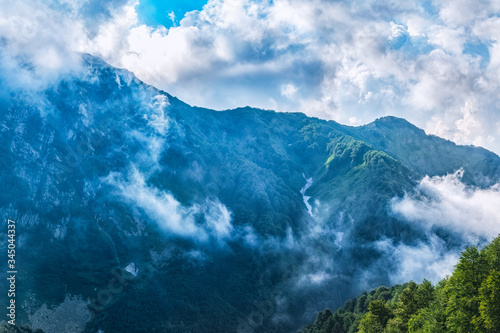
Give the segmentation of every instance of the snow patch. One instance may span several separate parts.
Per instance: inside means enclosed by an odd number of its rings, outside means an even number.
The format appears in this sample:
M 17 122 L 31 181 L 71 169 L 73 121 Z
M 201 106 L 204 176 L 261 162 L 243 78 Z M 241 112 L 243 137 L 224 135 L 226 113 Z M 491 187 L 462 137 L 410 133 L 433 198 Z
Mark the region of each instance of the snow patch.
M 130 262 L 125 268 L 125 270 L 131 274 L 135 277 L 136 277 L 139 271 L 139 270 L 136 266 L 134 262 Z

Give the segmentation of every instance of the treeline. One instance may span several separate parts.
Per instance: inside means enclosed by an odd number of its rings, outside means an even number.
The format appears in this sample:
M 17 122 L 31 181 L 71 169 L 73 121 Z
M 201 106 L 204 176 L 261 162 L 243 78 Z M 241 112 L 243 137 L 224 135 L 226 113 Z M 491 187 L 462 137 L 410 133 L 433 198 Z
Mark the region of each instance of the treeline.
M 415 333 L 436 333 L 445 332 L 468 333 L 476 332 L 493 333 L 500 333 L 500 235 L 480 251 L 477 247 L 469 247 L 464 251 L 451 276 L 444 279 L 435 286 L 425 279 L 420 285 L 412 281 L 408 283 L 391 287 L 381 287 L 368 293 L 364 292 L 358 298 L 347 301 L 342 308 L 333 313 L 328 309 L 320 313 L 313 324 L 304 328 L 301 333 L 398 333 L 402 332 Z

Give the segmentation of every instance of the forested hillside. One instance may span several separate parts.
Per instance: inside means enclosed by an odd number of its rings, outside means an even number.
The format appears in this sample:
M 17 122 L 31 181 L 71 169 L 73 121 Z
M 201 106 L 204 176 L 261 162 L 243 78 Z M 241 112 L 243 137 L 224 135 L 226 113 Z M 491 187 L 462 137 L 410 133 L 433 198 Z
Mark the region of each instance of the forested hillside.
M 304 328 L 301 333 L 394 333 L 398 332 L 425 333 L 455 332 L 460 333 L 483 332 L 491 333 L 500 332 L 500 235 L 480 251 L 477 247 L 469 247 L 464 250 L 451 276 L 444 279 L 434 286 L 426 279 L 420 285 L 412 281 L 403 285 L 397 285 L 390 288 L 382 286 L 369 292 L 363 292 L 358 298 L 347 301 L 342 308 L 333 313 L 328 309 L 320 313 L 313 324 Z
M 346 299 L 357 296 L 362 290 L 428 276 L 425 271 L 406 272 L 404 260 L 420 259 L 419 252 L 429 253 L 419 267 L 455 262 L 461 249 L 468 245 L 485 244 L 494 230 L 479 228 L 488 217 L 475 207 L 484 208 L 482 196 L 494 195 L 500 178 L 500 157 L 482 148 L 463 146 L 427 134 L 402 118 L 386 117 L 357 128 L 296 113 L 280 113 L 247 107 L 223 111 L 192 107 L 173 96 L 141 82 L 129 72 L 112 67 L 96 57 L 83 56 L 81 71 L 61 77 L 60 82 L 34 94 L 19 92 L 8 98 L 0 98 L 0 122 L 2 133 L 0 179 L 4 185 L 0 198 L 0 217 L 17 221 L 20 235 L 17 260 L 23 263 L 23 274 L 18 275 L 19 299 L 30 300 L 16 314 L 18 321 L 49 333 L 103 332 L 294 332 L 313 320 L 319 310 L 340 308 Z M 447 203 L 449 192 L 458 192 L 460 201 Z M 481 204 L 464 206 L 471 196 Z M 6 240 L 0 242 L 0 250 L 8 248 Z M 441 213 L 448 206 L 453 208 L 450 214 Z M 416 209 L 430 214 L 411 214 Z

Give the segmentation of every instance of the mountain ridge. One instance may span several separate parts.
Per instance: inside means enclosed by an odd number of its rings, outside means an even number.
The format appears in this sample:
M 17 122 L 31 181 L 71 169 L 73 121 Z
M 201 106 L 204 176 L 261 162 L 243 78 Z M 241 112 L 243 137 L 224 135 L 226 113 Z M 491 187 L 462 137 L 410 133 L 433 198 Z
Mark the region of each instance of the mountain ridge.
M 95 309 L 85 331 L 121 329 L 129 332 L 172 331 L 234 331 L 244 327 L 257 331 L 292 331 L 327 307 L 341 307 L 341 298 L 357 295 L 362 285 L 377 286 L 388 282 L 396 264 L 379 247 L 384 238 L 407 246 L 431 242 L 431 230 L 390 213 L 390 200 L 412 192 L 425 174 L 443 176 L 464 168 L 463 180 L 470 186 L 485 187 L 499 180 L 500 158 L 475 148 L 457 146 L 445 140 L 431 138 L 419 129 L 411 142 L 397 143 L 404 135 L 398 129 L 399 118 L 390 117 L 357 128 L 296 113 L 283 113 L 249 108 L 221 111 L 193 107 L 162 91 L 141 82 L 132 73 L 109 66 L 101 60 L 84 55 L 83 72 L 74 73 L 36 96 L 38 103 L 21 96 L 1 102 L 2 141 L 0 181 L 9 185 L 0 197 L 0 215 L 18 220 L 23 232 L 20 258 L 26 262 L 20 298 L 34 300 L 20 318 L 37 317 L 43 304 L 57 309 L 70 294 L 89 300 Z M 100 304 L 99 291 L 106 290 L 113 269 L 124 269 L 132 261 L 138 269 L 138 280 L 133 281 L 108 304 Z M 445 229 L 437 236 L 453 250 L 468 240 Z M 150 312 L 148 328 L 142 327 L 138 307 Z M 274 311 L 264 313 L 254 306 L 260 302 L 270 302 Z M 257 311 L 263 318 L 255 328 L 250 318 Z M 41 277 L 51 283 L 49 288 L 41 283 Z M 33 328 L 46 329 L 43 323 Z

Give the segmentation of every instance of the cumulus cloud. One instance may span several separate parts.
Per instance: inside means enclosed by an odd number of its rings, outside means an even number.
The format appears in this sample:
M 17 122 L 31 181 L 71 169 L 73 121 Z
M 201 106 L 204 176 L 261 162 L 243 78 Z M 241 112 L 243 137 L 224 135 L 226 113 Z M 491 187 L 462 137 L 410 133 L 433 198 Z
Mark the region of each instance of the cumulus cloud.
M 347 123 L 365 123 L 381 116 L 390 114 L 406 118 L 428 131 L 460 143 L 481 145 L 500 153 L 499 129 L 500 117 L 498 110 L 500 91 L 500 21 L 498 17 L 500 6 L 493 1 L 476 2 L 472 0 L 420 2 L 358 0 L 333 2 L 296 0 L 261 1 L 239 0 L 209 0 L 202 9 L 186 13 L 184 17 L 174 18 L 178 23 L 171 27 L 147 26 L 139 20 L 137 2 L 117 0 L 99 3 L 94 1 L 62 1 L 46 4 L 28 0 L 21 0 L 14 6 L 2 6 L 0 26 L 3 78 L 10 85 L 42 84 L 52 74 L 77 63 L 73 51 L 87 52 L 101 57 L 112 64 L 132 71 L 141 79 L 173 94 L 191 104 L 220 109 L 224 109 L 247 105 L 284 111 L 302 111 L 311 115 Z M 473 100 L 474 112 L 464 113 Z
M 472 188 L 465 185 L 461 180 L 464 171 L 460 170 L 455 173 L 444 176 L 428 177 L 423 178 L 418 185 L 415 194 L 408 194 L 401 198 L 392 200 L 392 209 L 394 213 L 409 221 L 418 222 L 425 226 L 436 226 L 443 227 L 461 234 L 469 234 L 492 239 L 500 233 L 500 217 L 497 212 L 500 205 L 500 185 L 498 184 L 486 189 Z

